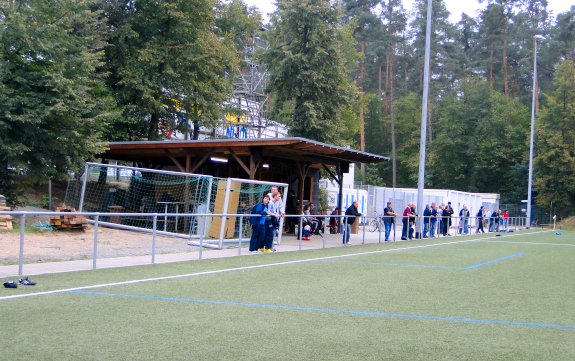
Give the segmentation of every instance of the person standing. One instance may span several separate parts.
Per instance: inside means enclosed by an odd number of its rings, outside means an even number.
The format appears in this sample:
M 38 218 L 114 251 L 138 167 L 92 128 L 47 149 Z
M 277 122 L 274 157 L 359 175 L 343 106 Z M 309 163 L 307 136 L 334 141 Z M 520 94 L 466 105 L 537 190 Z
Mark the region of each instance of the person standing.
M 438 236 L 440 235 L 444 235 L 444 230 L 443 217 L 442 219 L 444 208 L 445 210 L 445 203 L 442 203 L 439 207 L 437 214 L 439 224 L 438 227 Z
M 423 231 L 423 238 L 428 238 L 427 234 L 429 233 L 430 227 L 432 211 L 429 205 L 430 204 L 426 204 L 425 209 L 423 213 L 423 222 L 424 226 Z
M 442 216 L 443 218 L 443 236 L 450 236 L 449 232 L 452 222 L 451 218 L 454 212 L 451 206 L 451 202 L 448 202 L 447 206 L 444 208 Z
M 260 215 L 260 217 L 254 216 L 250 217 L 250 223 L 252 226 L 252 234 L 250 240 L 249 252 L 253 253 L 258 253 L 258 249 L 262 248 L 264 244 L 266 233 L 265 223 L 266 221 L 266 217 L 268 214 L 268 207 L 269 199 L 268 195 L 265 195 L 260 203 L 257 204 L 252 210 L 252 214 L 256 215 Z
M 467 235 L 469 232 L 469 223 L 470 213 L 468 209 L 466 204 L 464 204 L 462 209 L 460 210 L 459 215 L 460 220 L 459 229 L 459 234 L 463 234 Z
M 402 214 L 402 234 L 401 239 L 403 240 L 407 240 L 409 229 L 409 222 L 411 211 L 411 203 L 408 203 Z
M 434 238 L 436 233 L 436 228 L 438 216 L 438 210 L 437 203 L 433 202 L 431 206 L 431 210 L 430 227 L 430 231 L 429 236 L 430 238 Z
M 384 214 L 383 219 L 385 231 L 385 242 L 388 242 L 390 236 L 392 226 L 393 228 L 395 218 L 397 214 L 393 212 L 392 203 L 388 201 L 387 206 L 384 210 Z
M 272 202 L 273 204 L 274 202 L 274 210 L 276 210 L 280 214 L 281 218 L 285 218 L 285 210 L 281 192 L 279 191 L 278 186 L 272 186 L 270 191 L 268 194 L 268 196 L 270 200 L 270 206 Z M 279 218 L 274 220 L 274 225 L 277 230 L 279 227 L 280 220 Z M 274 200 L 274 195 L 276 194 L 280 194 L 279 199 Z
M 503 228 L 506 232 L 508 229 L 509 217 L 509 213 L 507 209 L 506 208 L 502 214 L 503 222 Z
M 355 222 L 357 218 L 363 214 L 358 212 L 358 201 L 353 201 L 352 205 L 348 207 L 345 213 L 343 238 L 342 240 L 344 245 L 352 245 L 349 241 L 351 232 L 351 227 Z
M 498 232 L 499 228 L 499 213 L 497 209 L 496 210 L 495 208 L 490 217 L 489 230 L 491 232 Z
M 270 191 L 268 194 L 271 203 L 274 199 L 274 194 L 279 193 L 280 195 L 279 199 L 274 202 L 277 204 L 276 208 L 278 209 L 281 216 L 284 217 L 285 215 L 283 204 L 283 200 L 281 197 L 281 191 L 280 193 L 278 187 L 279 186 L 272 186 Z
M 410 240 L 414 238 L 420 238 L 420 236 L 419 232 L 416 232 L 416 225 L 418 213 L 417 215 L 416 210 L 416 205 L 415 203 L 411 203 L 410 211 L 409 216 L 409 228 L 408 237 Z
M 281 201 L 281 193 L 277 190 L 272 196 L 268 204 L 268 216 L 266 222 L 266 233 L 265 240 L 264 249 L 269 250 L 276 251 L 273 247 L 273 240 L 280 223 L 280 218 L 282 214 L 281 209 L 282 204 Z
M 483 219 L 484 206 L 481 206 L 476 216 L 476 220 L 477 226 L 476 234 L 481 232 L 484 233 L 485 233 L 483 226 L 484 217 Z

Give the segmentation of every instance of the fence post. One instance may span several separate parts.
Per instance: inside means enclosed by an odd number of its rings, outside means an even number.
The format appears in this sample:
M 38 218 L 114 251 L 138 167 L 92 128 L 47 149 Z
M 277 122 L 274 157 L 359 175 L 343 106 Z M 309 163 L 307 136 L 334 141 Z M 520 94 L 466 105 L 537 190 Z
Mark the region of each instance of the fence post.
M 365 243 L 366 224 L 365 220 L 363 224 L 362 239 L 362 245 L 366 244 Z M 358 217 L 358 220 L 359 222 L 362 217 Z M 367 219 L 368 218 L 364 217 L 363 218 Z
M 201 236 L 200 234 L 199 251 L 199 255 L 198 253 L 199 260 L 202 260 L 203 253 L 202 255 L 203 250 L 203 246 L 204 236 L 205 232 L 202 232 Z M 205 217 L 203 222 L 204 226 L 205 228 Z
M 376 215 L 376 223 L 378 226 L 378 233 L 379 231 L 378 238 L 378 243 L 381 244 L 381 228 L 386 226 L 385 225 L 383 222 L 383 218 L 380 218 L 382 217 Z
M 24 248 L 24 244 L 25 222 L 25 214 L 20 215 L 20 242 L 18 266 L 18 272 L 19 276 L 23 276 L 23 268 Z
M 242 241 L 243 223 L 243 215 L 240 215 L 239 222 L 240 220 L 239 227 L 239 233 L 238 238 L 239 236 L 238 243 L 238 255 L 241 255 Z
M 97 250 L 98 242 L 98 233 L 99 219 L 99 215 L 97 214 L 94 219 L 94 226 L 93 247 L 93 257 L 92 268 L 96 270 L 97 264 L 97 254 L 98 248 Z
M 299 216 L 299 222 L 298 231 L 299 249 L 301 252 L 302 248 L 302 227 L 303 223 L 302 218 L 303 217 Z
M 328 229 L 329 227 L 329 218 L 325 217 L 323 220 L 323 229 L 322 244 L 322 248 L 325 249 L 326 247 L 326 239 L 327 235 L 325 231 L 327 226 Z M 321 233 L 321 229 L 319 232 Z
M 157 225 L 157 215 L 154 215 L 153 217 L 153 221 L 152 240 L 152 256 L 151 263 L 154 264 L 155 262 L 156 245 Z

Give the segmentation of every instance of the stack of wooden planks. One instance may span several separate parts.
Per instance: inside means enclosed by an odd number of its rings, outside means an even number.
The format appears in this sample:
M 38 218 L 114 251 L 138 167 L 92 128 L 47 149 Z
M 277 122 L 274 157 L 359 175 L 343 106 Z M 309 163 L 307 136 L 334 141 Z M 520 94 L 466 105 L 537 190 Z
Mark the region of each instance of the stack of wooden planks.
M 0 230 L 12 230 L 13 228 L 12 220 L 12 216 L 8 215 L 0 215 Z M 0 211 L 10 211 L 11 209 L 10 207 L 2 205 L 0 205 Z
M 56 212 L 70 212 L 70 215 L 65 215 L 55 216 L 50 218 L 50 225 L 58 230 L 85 230 L 88 223 L 87 218 L 88 217 L 72 214 L 77 211 L 73 208 L 61 207 L 57 207 Z

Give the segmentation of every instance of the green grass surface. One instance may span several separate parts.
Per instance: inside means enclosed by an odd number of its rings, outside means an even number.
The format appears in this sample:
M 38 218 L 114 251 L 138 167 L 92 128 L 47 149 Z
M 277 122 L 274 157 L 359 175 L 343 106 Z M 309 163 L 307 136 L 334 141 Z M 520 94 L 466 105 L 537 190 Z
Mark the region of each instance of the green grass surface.
M 487 241 L 461 242 L 465 238 L 442 238 L 436 241 L 422 241 L 298 252 L 243 256 L 234 258 L 39 276 L 37 286 L 13 290 L 1 289 L 0 299 L 2 359 L 9 360 L 493 360 L 575 360 L 575 232 L 564 232 L 559 236 L 547 232 L 490 237 Z M 185 277 L 10 299 L 6 296 L 184 274 L 190 274 Z M 199 275 L 194 273 L 262 265 L 262 267 Z M 307 262 L 287 263 L 312 258 Z

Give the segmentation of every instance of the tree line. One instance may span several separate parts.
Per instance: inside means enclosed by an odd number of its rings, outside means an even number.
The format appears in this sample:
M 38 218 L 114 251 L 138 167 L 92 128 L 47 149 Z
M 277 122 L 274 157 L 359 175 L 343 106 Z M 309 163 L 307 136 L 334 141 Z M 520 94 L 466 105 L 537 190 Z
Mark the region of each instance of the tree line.
M 389 163 L 368 166 L 359 173 L 362 183 L 400 187 L 416 187 L 417 179 L 426 11 L 426 0 L 416 0 L 411 14 L 402 6 L 401 0 L 279 0 L 268 24 L 263 24 L 259 13 L 239 0 L 184 0 L 164 1 L 142 0 L 0 0 L 0 105 L 0 193 L 14 194 L 14 173 L 24 172 L 32 177 L 60 178 L 103 150 L 107 141 L 164 139 L 169 131 L 177 130 L 196 138 L 200 128 L 216 127 L 228 110 L 233 79 L 245 69 L 244 48 L 256 34 L 269 44 L 257 59 L 268 68 L 272 119 L 289 125 L 291 135 L 352 147 L 392 157 Z M 535 201 L 542 206 L 572 207 L 575 203 L 575 119 L 575 6 L 563 14 L 549 14 L 546 0 L 486 0 L 486 7 L 475 18 L 463 14 L 457 23 L 451 23 L 443 0 L 434 0 L 426 175 L 426 187 L 501 193 L 503 203 L 516 203 L 526 198 L 534 47 L 537 35 L 545 38 L 538 43 L 537 131 L 535 173 Z

